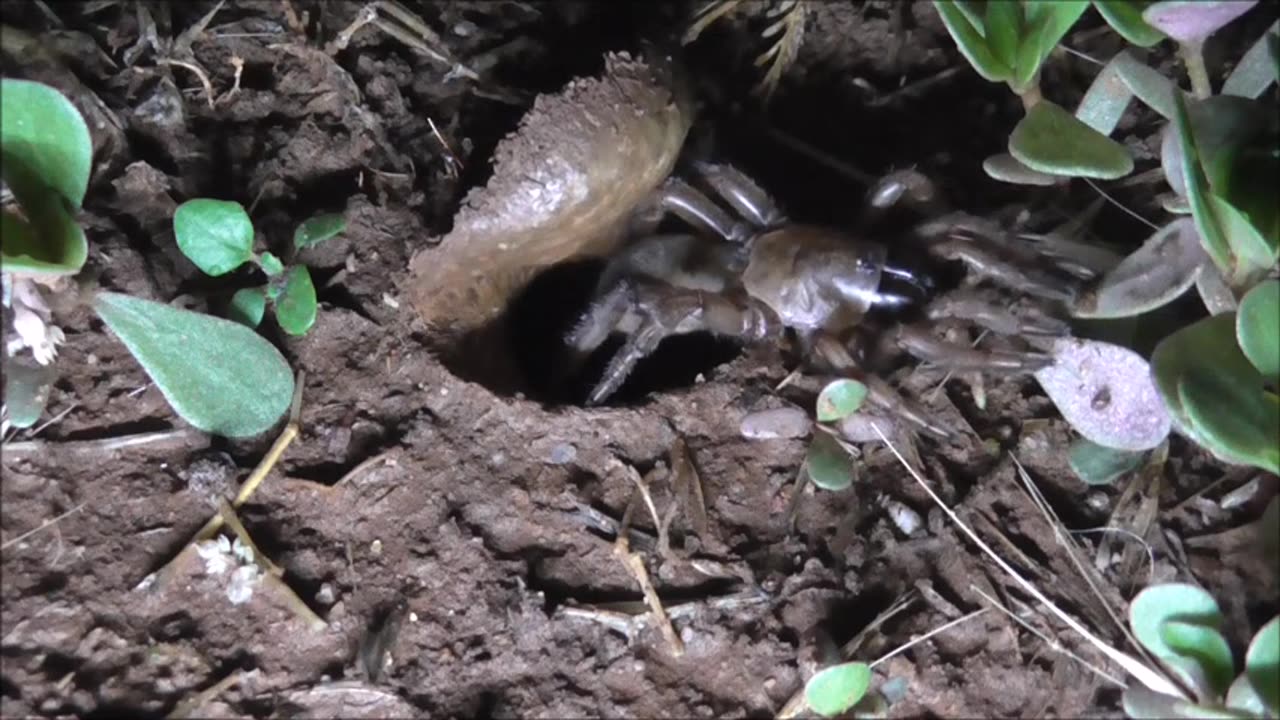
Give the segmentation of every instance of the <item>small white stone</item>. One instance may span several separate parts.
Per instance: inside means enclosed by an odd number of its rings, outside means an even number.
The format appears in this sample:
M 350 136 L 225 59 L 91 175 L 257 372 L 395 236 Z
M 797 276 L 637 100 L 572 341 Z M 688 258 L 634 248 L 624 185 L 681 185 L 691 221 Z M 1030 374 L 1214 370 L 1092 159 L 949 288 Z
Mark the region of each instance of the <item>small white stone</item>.
M 409 621 L 413 623 L 418 622 L 419 618 L 416 612 L 410 612 L 408 616 Z
M 375 556 L 381 555 L 382 549 L 382 543 L 378 538 L 372 541 L 370 548 L 370 552 Z
M 813 423 L 805 412 L 795 407 L 783 407 L 754 412 L 744 416 L 740 424 L 740 432 L 743 437 L 760 440 L 770 439 L 803 437 L 809 433 Z
M 382 296 L 382 302 L 386 305 L 394 309 L 399 309 L 400 305 L 399 301 L 395 297 L 385 292 Z

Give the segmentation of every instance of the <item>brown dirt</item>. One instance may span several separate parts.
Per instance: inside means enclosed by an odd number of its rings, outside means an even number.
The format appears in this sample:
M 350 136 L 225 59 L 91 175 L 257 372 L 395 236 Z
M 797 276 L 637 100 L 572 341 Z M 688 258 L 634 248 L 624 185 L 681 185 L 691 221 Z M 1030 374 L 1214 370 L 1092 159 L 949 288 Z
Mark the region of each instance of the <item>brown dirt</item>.
M 984 603 L 975 588 L 1016 603 L 1026 599 L 941 514 L 885 448 L 868 447 L 852 489 L 802 497 L 792 533 L 784 522 L 805 440 L 746 441 L 737 429 L 745 412 L 783 404 L 770 390 L 788 373 L 778 351 L 673 343 L 639 371 L 623 403 L 592 410 L 495 391 L 466 378 L 466 360 L 443 364 L 431 350 L 438 346 L 400 291 L 412 256 L 432 257 L 426 239 L 447 234 L 462 196 L 487 180 L 490 155 L 538 94 L 601 70 L 605 51 L 632 48 L 640 29 L 672 20 L 605 3 L 409 3 L 484 80 L 445 79 L 446 68 L 367 26 L 333 56 L 322 49 L 357 15 L 359 3 L 228 2 L 189 47 L 219 96 L 212 110 L 195 75 L 137 47 L 141 25 L 132 5 L 49 4 L 65 26 L 57 30 L 35 6 L 6 6 L 6 22 L 42 38 L 36 47 L 4 57 L 4 73 L 44 80 L 69 92 L 94 123 L 97 165 L 86 208 L 91 274 L 105 287 L 163 300 L 189 293 L 216 311 L 235 288 L 202 276 L 175 248 L 169 223 L 176 203 L 201 194 L 250 203 L 264 241 L 283 244 L 297 222 L 319 211 L 346 211 L 349 231 L 307 254 L 323 300 L 316 327 L 302 340 L 267 331 L 306 378 L 300 437 L 240 515 L 248 531 L 326 628 L 315 631 L 292 614 L 279 588 L 264 584 L 241 606 L 188 554 L 169 580 L 138 590 L 214 512 L 213 493 L 248 474 L 273 439 L 230 442 L 188 431 L 126 350 L 85 309 L 63 308 L 59 319 L 68 336 L 47 415 L 66 413 L 33 440 L 4 450 L 0 715 L 160 717 L 236 672 L 240 680 L 189 709 L 198 717 L 657 717 L 771 717 L 801 685 L 826 643 L 845 643 L 908 590 L 921 598 L 883 626 L 857 656 L 869 660 Z M 771 106 L 714 127 L 720 149 L 771 188 L 795 218 L 847 221 L 863 189 L 761 134 L 766 122 L 873 173 L 920 163 L 972 211 L 1047 198 L 985 180 L 979 166 L 1017 119 L 1016 98 L 966 71 L 894 96 L 897 87 L 929 78 L 960 61 L 927 2 L 909 6 L 910 39 L 895 56 L 894 2 L 814 3 L 801 53 Z M 1019 487 L 1011 454 L 1022 462 L 1069 529 L 1103 526 L 1129 483 L 1093 490 L 1074 477 L 1064 459 L 1070 433 L 1031 378 L 990 380 L 985 411 L 958 381 L 933 394 L 939 375 L 905 368 L 893 378 L 966 435 L 949 444 L 919 443 L 924 465 L 944 499 L 1057 602 L 1116 643 L 1120 636 L 1064 557 L 1051 529 Z M 991 611 L 877 667 L 877 682 L 900 677 L 910 684 L 892 716 L 1119 716 L 1118 692 L 1005 617 Z M 1158 563 L 1111 563 L 1103 587 L 1119 608 L 1148 575 L 1199 579 L 1222 599 L 1237 650 L 1256 621 L 1275 613 L 1276 582 L 1242 550 L 1268 493 L 1229 511 L 1214 501 L 1246 480 L 1175 438 L 1154 497 L 1167 512 L 1144 530 Z M 705 487 L 709 531 L 701 539 L 683 531 L 685 549 L 720 570 L 710 575 L 649 557 L 658 592 L 671 605 L 691 601 L 698 610 L 675 621 L 687 651 L 676 658 L 652 624 L 630 639 L 602 624 L 565 615 L 565 608 L 642 599 L 635 583 L 583 507 L 619 519 L 633 489 L 615 459 L 646 471 L 665 460 L 675 439 L 684 438 Z M 533 334 L 562 322 L 580 308 L 590 281 L 585 270 L 525 303 Z M 736 94 L 731 29 L 714 27 L 690 55 L 724 77 L 720 93 Z M 169 44 L 214 4 L 147 4 L 161 45 Z M 907 505 L 925 518 L 924 528 L 904 537 L 884 510 L 887 500 Z M 152 444 L 103 452 L 101 439 L 173 430 Z M 1037 622 L 1074 652 L 1101 663 L 1097 653 L 1053 622 Z M 1079 92 L 1085 71 L 1064 59 L 1063 93 Z M 804 381 L 781 393 L 788 401 L 811 403 L 815 384 Z M 427 121 L 430 117 L 462 163 L 457 176 Z M 1134 231 L 1120 215 L 1103 215 L 1104 236 Z M 1150 142 L 1151 123 L 1124 130 L 1131 145 Z M 283 8 L 310 12 L 303 37 Z M 537 336 L 515 347 L 534 356 L 551 341 Z M 1092 199 L 1087 194 L 1055 199 L 1066 212 Z M 239 92 L 230 96 L 236 57 L 245 63 Z M 389 649 L 385 668 L 368 649 L 379 641 Z M 1079 536 L 1091 553 L 1102 536 Z

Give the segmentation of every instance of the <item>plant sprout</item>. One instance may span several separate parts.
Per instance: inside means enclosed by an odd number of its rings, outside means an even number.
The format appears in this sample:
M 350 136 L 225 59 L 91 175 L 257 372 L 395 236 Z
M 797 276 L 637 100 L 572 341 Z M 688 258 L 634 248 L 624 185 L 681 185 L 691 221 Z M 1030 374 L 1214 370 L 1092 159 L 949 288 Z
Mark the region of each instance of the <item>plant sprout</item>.
M 5 305 L 13 310 L 13 336 L 6 341 L 5 422 L 17 427 L 31 427 L 40 417 L 56 374 L 51 364 L 64 337 L 55 324 L 40 287 L 57 292 L 84 266 L 89 252 L 86 237 L 75 217 L 85 198 L 92 169 L 92 138 L 82 115 L 61 92 L 44 84 L 6 78 L 0 81 L 0 155 L 3 159 L 3 178 L 16 200 L 16 208 L 3 208 L 3 248 L 0 253 Z M 93 290 L 91 306 L 135 357 L 178 415 L 200 430 L 230 437 L 252 436 L 268 430 L 287 410 L 294 391 L 293 373 L 281 353 L 261 336 L 229 321 L 141 298 Z M 218 243 L 224 256 L 243 228 L 227 225 Z M 32 350 L 35 366 L 15 354 L 28 347 Z M 216 249 L 205 258 L 212 267 L 222 268 Z
M 260 324 L 269 305 L 273 308 L 277 322 L 286 333 L 297 336 L 304 335 L 315 323 L 317 308 L 316 290 L 307 267 L 299 264 L 287 267 L 282 260 L 270 252 L 255 253 L 253 249 L 255 231 L 248 214 L 239 202 L 197 198 L 179 205 L 174 216 L 174 230 L 179 248 L 198 268 L 212 277 L 224 276 L 249 262 L 256 264 L 268 278 L 266 285 L 240 289 L 232 297 L 228 313 L 231 319 L 253 328 Z M 344 231 L 347 223 L 341 214 L 324 214 L 300 223 L 294 234 L 293 250 L 298 251 L 318 244 Z
M 1181 583 L 1167 583 L 1148 587 L 1136 596 L 1130 606 L 1129 619 L 1132 630 L 1139 643 L 1193 691 L 1195 702 L 1134 686 L 1124 692 L 1123 702 L 1126 713 L 1131 718 L 1221 717 L 1226 718 L 1275 718 L 1280 711 L 1280 615 L 1265 624 L 1255 635 L 1246 651 L 1244 672 L 1237 675 L 1231 649 L 1220 631 L 1224 618 L 1214 598 L 1198 586 Z

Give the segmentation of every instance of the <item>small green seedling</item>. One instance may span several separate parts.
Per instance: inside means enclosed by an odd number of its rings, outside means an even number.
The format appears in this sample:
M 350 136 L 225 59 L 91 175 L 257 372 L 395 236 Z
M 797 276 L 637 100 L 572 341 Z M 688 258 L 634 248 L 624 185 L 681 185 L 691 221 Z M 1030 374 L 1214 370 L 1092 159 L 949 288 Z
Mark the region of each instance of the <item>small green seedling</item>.
M 855 476 L 855 470 L 850 452 L 841 441 L 825 428 L 821 428 L 814 435 L 806 455 L 805 466 L 809 476 L 816 486 L 825 490 L 838 491 L 851 486 Z M 867 395 L 867 386 L 856 380 L 846 378 L 835 380 L 823 388 L 816 402 L 816 415 L 818 422 L 826 426 L 836 424 L 859 410 Z
M 4 178 L 17 200 L 22 214 L 5 211 L 0 269 L 4 275 L 5 304 L 13 307 L 17 332 L 34 351 L 36 367 L 17 357 L 6 361 L 5 411 L 12 425 L 29 428 L 39 417 L 56 373 L 48 366 L 63 333 L 51 324 L 51 315 L 37 286 L 56 287 L 55 279 L 78 274 L 87 257 L 87 240 L 74 215 L 83 202 L 92 168 L 92 141 L 86 124 L 72 103 L 58 91 L 42 84 L 5 78 L 0 86 L 0 146 Z M 277 349 L 258 334 L 226 320 L 127 295 L 97 291 L 92 299 L 92 307 L 134 356 L 179 416 L 200 430 L 229 437 L 253 436 L 270 429 L 288 409 L 295 383 L 291 369 Z
M 248 214 L 239 202 L 197 198 L 179 205 L 174 216 L 174 231 L 179 248 L 197 267 L 212 277 L 224 276 L 249 262 L 256 264 L 268 278 L 266 285 L 240 289 L 232 298 L 228 314 L 231 319 L 255 329 L 260 324 L 269 304 L 273 307 L 278 324 L 288 335 L 303 336 L 315 323 L 317 308 L 316 290 L 307 266 L 299 264 L 287 266 L 280 258 L 270 252 L 254 253 L 255 231 Z M 344 231 L 347 223 L 341 214 L 324 214 L 300 223 L 294 234 L 293 252 L 316 245 Z
M 804 699 L 809 708 L 823 717 L 833 717 L 843 714 L 856 706 L 866 696 L 871 684 L 872 672 L 870 667 L 867 663 L 855 661 L 837 664 L 823 669 L 812 676 L 805 685 Z
M 1197 586 L 1180 583 L 1168 583 L 1147 587 L 1132 600 L 1129 614 L 1130 626 L 1139 643 L 1176 676 L 1195 696 L 1194 702 L 1152 691 L 1140 686 L 1132 686 L 1122 695 L 1125 712 L 1130 718 L 1276 718 L 1280 712 L 1280 616 L 1272 619 L 1256 633 L 1246 652 L 1244 673 L 1237 675 L 1230 647 L 1220 632 L 1224 618 L 1214 598 Z

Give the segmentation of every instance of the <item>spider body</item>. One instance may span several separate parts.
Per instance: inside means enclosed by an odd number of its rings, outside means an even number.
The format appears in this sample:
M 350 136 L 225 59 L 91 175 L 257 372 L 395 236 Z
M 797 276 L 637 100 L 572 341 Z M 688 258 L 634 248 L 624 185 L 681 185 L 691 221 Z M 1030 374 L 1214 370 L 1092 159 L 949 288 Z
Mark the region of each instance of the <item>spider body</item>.
M 1066 325 L 1039 311 L 1024 319 L 1008 307 L 987 303 L 972 289 L 982 278 L 1049 302 L 1069 301 L 1074 292 L 1066 281 L 985 239 L 936 229 L 949 227 L 935 221 L 925 249 L 934 259 L 966 264 L 972 274 L 964 288 L 939 295 L 929 277 L 890 263 L 887 248 L 844 229 L 791 222 L 757 184 L 732 166 L 696 163 L 696 174 L 737 217 L 693 186 L 673 176 L 636 212 L 632 227 L 638 239 L 613 255 L 601 277 L 593 304 L 566 340 L 581 356 L 594 350 L 615 330 L 629 336 L 589 395 L 588 404 L 599 404 L 616 392 L 639 360 L 654 351 L 667 336 L 706 331 L 746 342 L 779 341 L 789 329 L 810 364 L 828 372 L 856 377 L 868 385 L 868 401 L 939 437 L 948 434 L 923 410 L 866 369 L 870 349 L 897 351 L 955 370 L 1032 372 L 1052 362 L 1052 357 L 1036 351 L 982 350 L 936 337 L 938 326 L 961 320 L 1010 336 L 1066 334 Z M 921 175 L 888 178 L 872 196 L 874 206 L 882 208 L 904 196 L 931 204 L 937 195 Z M 876 309 L 915 309 L 916 322 L 898 324 L 874 338 L 867 314 Z M 659 223 L 670 212 L 695 229 L 688 234 L 655 234 Z

